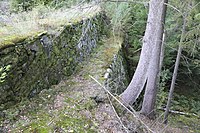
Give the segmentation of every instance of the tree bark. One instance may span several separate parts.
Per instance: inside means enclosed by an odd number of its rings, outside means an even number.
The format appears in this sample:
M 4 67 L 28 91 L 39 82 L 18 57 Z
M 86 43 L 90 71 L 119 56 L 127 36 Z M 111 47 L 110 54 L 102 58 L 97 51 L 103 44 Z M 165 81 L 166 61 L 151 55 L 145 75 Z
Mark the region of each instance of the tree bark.
M 160 1 L 159 10 L 161 11 L 156 14 L 160 17 L 160 19 L 157 23 L 158 31 L 157 29 L 157 34 L 155 40 L 155 45 L 153 49 L 153 53 L 151 59 L 150 65 L 148 71 L 148 78 L 145 92 L 144 97 L 142 108 L 140 112 L 150 118 L 154 118 L 154 112 L 156 97 L 158 85 L 158 79 L 160 68 L 160 59 L 161 49 L 163 37 L 165 20 L 166 13 L 167 7 L 164 3 L 166 3 L 169 1 L 167 0 L 162 0 Z
M 160 81 L 160 74 L 162 69 L 164 57 L 165 50 L 165 46 L 166 38 L 167 34 L 166 31 L 164 31 L 163 36 L 161 48 L 160 58 L 159 67 L 159 77 L 158 84 Z
M 161 18 L 160 9 L 160 5 L 163 0 L 151 0 L 149 6 L 149 10 L 146 28 L 144 37 L 143 42 L 142 50 L 141 53 L 138 65 L 137 66 L 136 70 L 132 79 L 131 82 L 127 88 L 120 96 L 123 102 L 130 105 L 134 103 L 142 91 L 144 87 L 148 75 L 147 74 L 150 62 L 152 55 L 152 51 L 155 46 L 157 39 L 157 34 L 160 29 L 160 27 L 156 27 L 160 24 Z
M 167 124 L 168 120 L 168 118 L 167 120 L 169 114 L 169 110 L 173 94 L 176 80 L 177 76 L 178 70 L 179 65 L 182 51 L 182 46 L 184 39 L 185 34 L 186 22 L 186 18 L 187 17 L 183 16 L 183 24 L 181 37 L 179 46 L 178 51 L 178 53 L 176 59 L 175 66 L 174 70 L 171 84 L 170 88 L 170 92 L 169 92 L 167 104 L 166 109 L 164 116 L 164 123 Z

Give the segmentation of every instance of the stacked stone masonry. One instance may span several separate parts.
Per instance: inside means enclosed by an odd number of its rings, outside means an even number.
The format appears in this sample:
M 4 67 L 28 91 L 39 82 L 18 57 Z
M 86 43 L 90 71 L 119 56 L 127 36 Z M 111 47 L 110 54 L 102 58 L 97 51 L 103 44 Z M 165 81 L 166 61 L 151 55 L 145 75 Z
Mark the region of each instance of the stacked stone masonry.
M 74 73 L 77 65 L 90 55 L 93 49 L 98 45 L 101 40 L 101 37 L 106 34 L 107 28 L 105 22 L 105 15 L 99 14 L 92 18 L 83 20 L 74 24 L 68 25 L 63 28 L 59 34 L 54 35 L 46 33 L 41 34 L 36 37 L 26 39 L 13 45 L 9 45 L 8 47 L 2 47 L 0 50 L 0 110 L 4 109 L 15 103 L 20 101 L 24 98 L 30 98 L 44 89 L 48 89 L 52 85 L 54 85 L 59 83 L 63 77 L 69 76 Z

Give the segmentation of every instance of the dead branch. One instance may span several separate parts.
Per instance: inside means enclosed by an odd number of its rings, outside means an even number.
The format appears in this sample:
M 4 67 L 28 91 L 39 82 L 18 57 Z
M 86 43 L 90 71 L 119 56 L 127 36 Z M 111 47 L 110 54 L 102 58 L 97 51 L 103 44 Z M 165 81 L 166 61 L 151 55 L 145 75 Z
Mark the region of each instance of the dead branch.
M 116 111 L 110 98 L 108 94 L 107 95 L 108 99 L 113 110 L 117 118 L 124 129 L 125 129 L 126 133 L 130 133 L 129 132 L 127 128 L 123 123 L 121 120 L 121 119 Z
M 173 110 L 169 110 L 169 113 L 182 115 L 189 116 L 194 116 L 200 118 L 200 116 L 194 113 L 190 113 L 184 112 Z M 166 108 L 158 108 L 159 110 L 166 111 Z
M 147 126 L 136 114 L 136 111 L 134 110 L 132 111 L 128 108 L 119 100 L 108 90 L 99 82 L 93 77 L 90 75 L 88 76 L 91 78 L 97 83 L 104 89 L 104 92 L 105 90 L 107 94 L 108 94 L 113 98 L 123 107 L 131 114 L 132 114 L 134 118 L 135 118 L 143 125 L 144 125 L 145 128 L 152 133 L 154 133 L 154 131 Z

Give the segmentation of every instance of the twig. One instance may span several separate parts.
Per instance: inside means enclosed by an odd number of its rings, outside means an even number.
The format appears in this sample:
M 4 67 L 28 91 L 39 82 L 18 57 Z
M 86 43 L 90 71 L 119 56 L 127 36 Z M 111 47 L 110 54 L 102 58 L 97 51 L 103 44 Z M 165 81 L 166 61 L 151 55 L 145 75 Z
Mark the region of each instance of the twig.
M 107 95 L 108 99 L 113 110 L 115 114 L 122 126 L 125 130 L 127 133 L 129 133 L 129 132 L 126 126 L 124 125 L 116 111 L 110 98 L 108 94 Z
M 166 125 L 161 131 L 161 133 L 162 133 L 166 130 L 169 125 Z
M 142 48 L 140 48 L 136 50 L 132 53 L 134 54 L 140 51 L 141 51 Z
M 167 4 L 167 6 L 172 8 L 178 12 L 183 16 L 183 13 L 178 9 L 172 5 L 168 4 L 169 3 L 164 3 L 166 6 Z
M 136 113 L 133 109 L 134 112 L 133 114 L 133 112 L 129 109 L 120 101 L 108 90 L 99 82 L 93 77 L 90 75 L 89 75 L 92 79 L 102 87 L 108 94 L 112 97 L 122 106 L 130 113 L 132 114 L 134 118 L 136 118 L 139 122 L 140 120 L 140 123 L 146 127 L 146 130 L 147 128 L 150 132 L 154 133 L 155 132 L 151 129 L 140 119 L 139 119 L 138 115 L 137 117 L 135 113 L 134 115 L 135 112 Z

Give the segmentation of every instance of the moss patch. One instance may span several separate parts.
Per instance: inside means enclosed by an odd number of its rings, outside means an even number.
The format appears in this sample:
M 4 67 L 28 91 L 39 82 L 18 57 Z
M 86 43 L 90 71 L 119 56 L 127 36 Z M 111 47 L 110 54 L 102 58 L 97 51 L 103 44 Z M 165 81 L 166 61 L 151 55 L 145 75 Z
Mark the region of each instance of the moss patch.
M 12 46 L 16 45 L 21 42 L 22 44 L 22 42 L 25 43 L 25 42 L 30 43 L 30 41 L 34 41 L 34 40 L 42 35 L 46 34 L 46 33 L 45 31 L 41 32 L 43 31 L 39 31 L 35 32 L 30 32 L 29 34 L 23 35 L 11 35 L 3 37 L 5 38 L 0 39 L 0 45 L 1 43 L 0 48 L 1 49 L 2 49 Z

